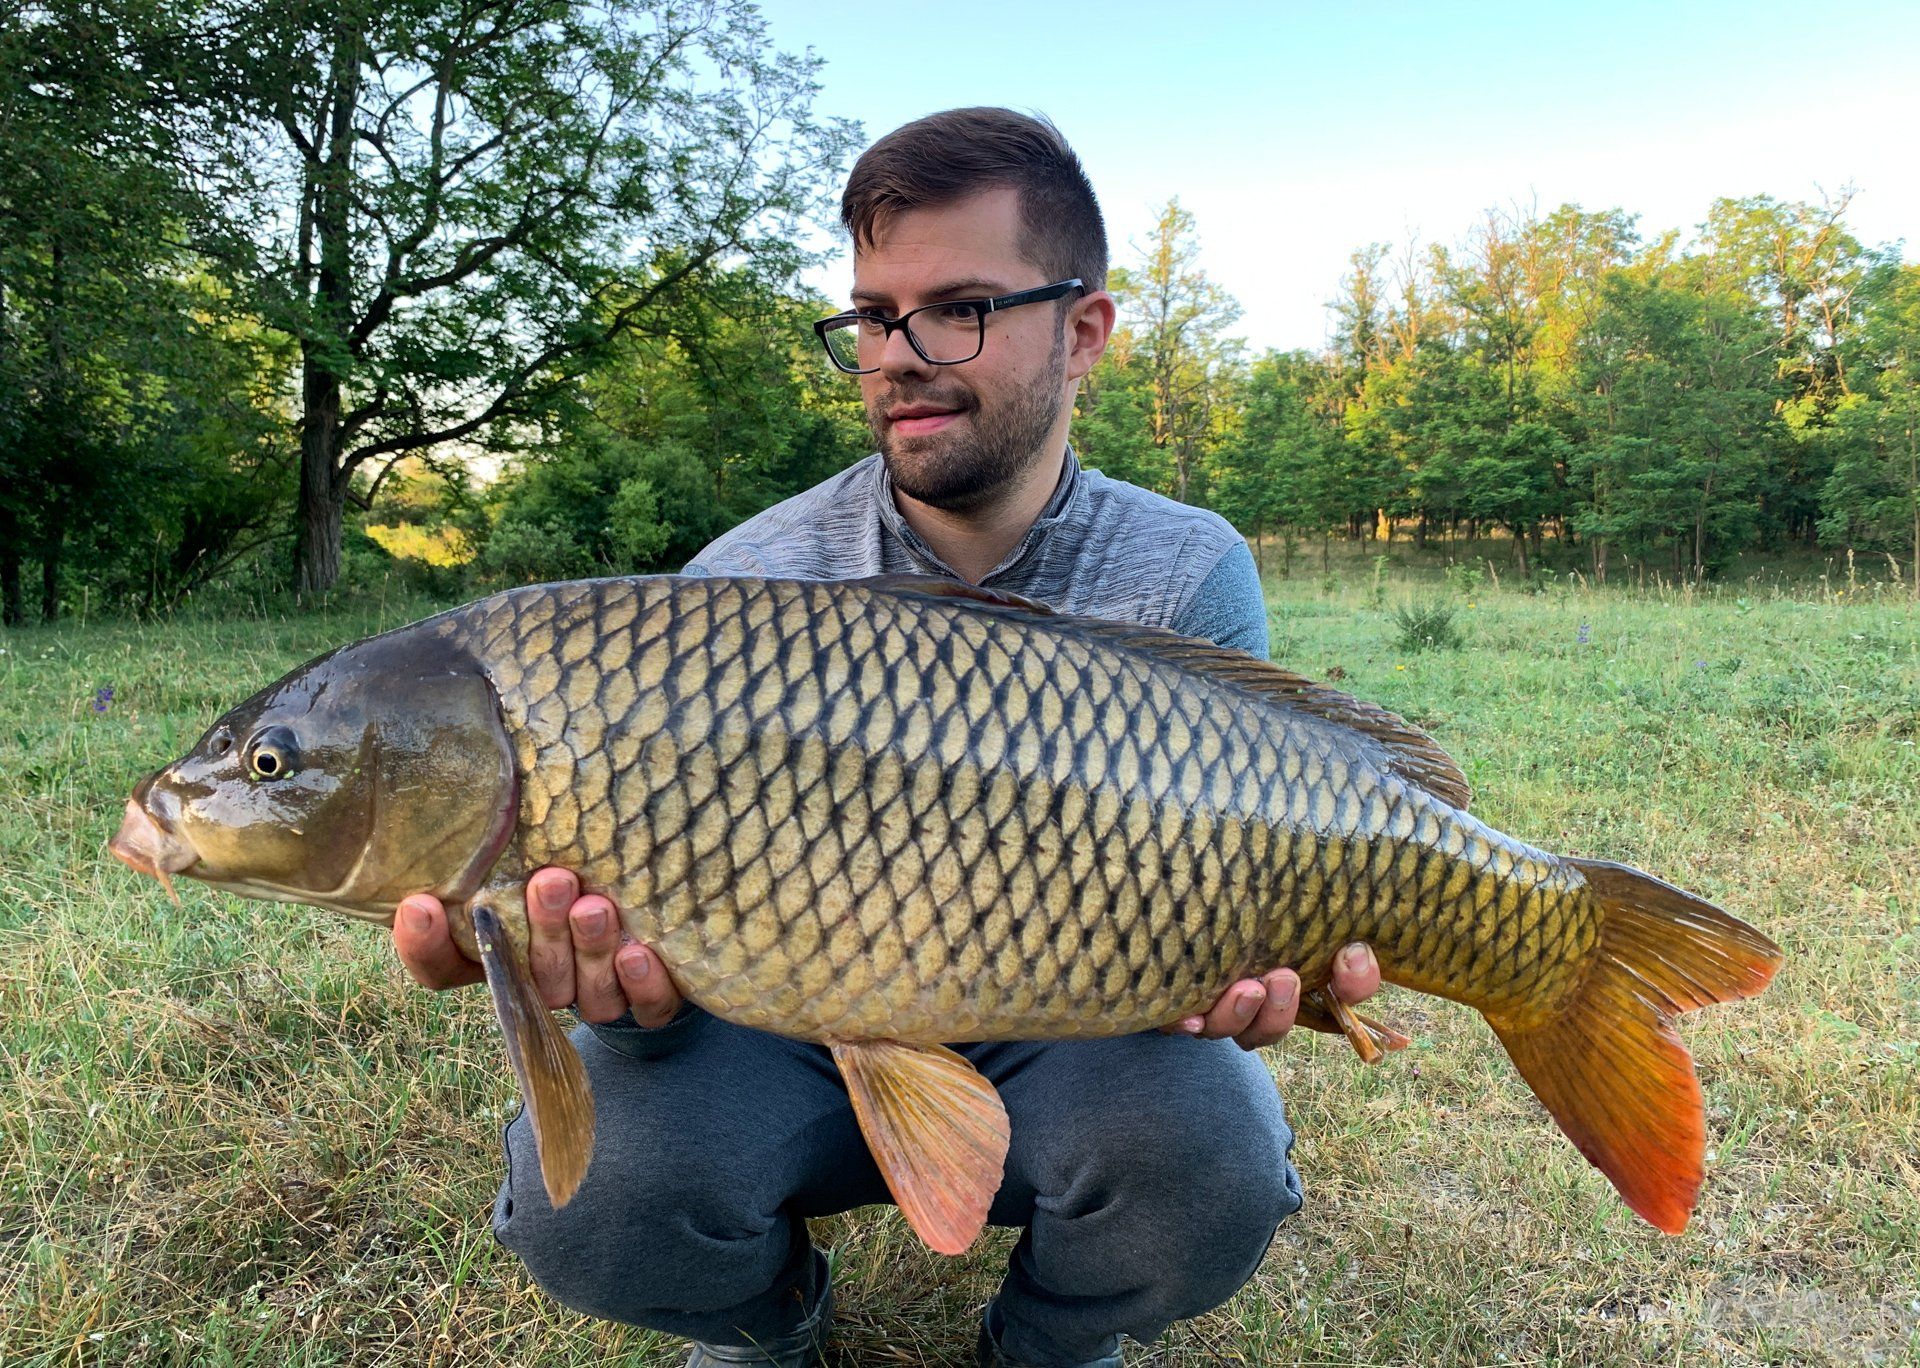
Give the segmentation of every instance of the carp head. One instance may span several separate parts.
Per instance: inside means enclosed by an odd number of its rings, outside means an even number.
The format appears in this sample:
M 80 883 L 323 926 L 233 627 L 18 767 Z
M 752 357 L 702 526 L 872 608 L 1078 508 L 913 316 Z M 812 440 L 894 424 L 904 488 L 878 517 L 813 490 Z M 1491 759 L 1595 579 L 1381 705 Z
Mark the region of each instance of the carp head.
M 439 634 L 404 628 L 328 654 L 294 671 L 219 718 L 188 754 L 136 785 L 109 851 L 135 870 L 157 876 L 172 891 L 171 875 L 183 875 L 248 897 L 313 905 L 388 924 L 400 899 L 414 892 L 432 892 L 451 905 L 470 898 L 511 838 L 517 816 L 517 779 L 493 687 L 472 656 Z

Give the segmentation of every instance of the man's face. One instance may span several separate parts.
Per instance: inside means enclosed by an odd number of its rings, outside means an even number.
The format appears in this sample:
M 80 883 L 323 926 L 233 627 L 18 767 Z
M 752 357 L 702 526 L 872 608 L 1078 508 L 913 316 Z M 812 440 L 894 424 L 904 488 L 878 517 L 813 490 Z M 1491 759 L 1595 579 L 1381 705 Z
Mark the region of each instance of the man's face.
M 888 338 L 878 371 L 860 377 L 869 423 L 897 490 L 925 504 L 958 512 L 977 507 L 1063 443 L 1073 386 L 1092 363 L 1073 342 L 1080 307 L 1044 302 L 987 315 L 982 354 L 963 364 L 936 367 L 919 357 L 901 331 Z M 856 309 L 895 315 L 939 300 L 990 297 L 1053 283 L 1019 251 L 1019 198 L 1013 189 L 993 189 L 946 206 L 908 211 L 884 222 L 870 247 L 856 253 L 852 300 Z

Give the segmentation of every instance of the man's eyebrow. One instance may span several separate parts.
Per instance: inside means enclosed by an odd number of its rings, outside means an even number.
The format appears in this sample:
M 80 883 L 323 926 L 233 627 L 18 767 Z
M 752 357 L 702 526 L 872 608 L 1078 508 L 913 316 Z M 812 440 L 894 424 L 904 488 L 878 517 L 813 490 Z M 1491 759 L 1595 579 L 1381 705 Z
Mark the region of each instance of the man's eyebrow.
M 974 277 L 946 281 L 926 294 L 926 300 L 930 302 L 944 299 L 990 297 L 1008 292 L 1000 282 Z M 890 296 L 882 292 L 855 288 L 850 297 L 856 305 L 869 303 L 889 304 L 894 302 Z

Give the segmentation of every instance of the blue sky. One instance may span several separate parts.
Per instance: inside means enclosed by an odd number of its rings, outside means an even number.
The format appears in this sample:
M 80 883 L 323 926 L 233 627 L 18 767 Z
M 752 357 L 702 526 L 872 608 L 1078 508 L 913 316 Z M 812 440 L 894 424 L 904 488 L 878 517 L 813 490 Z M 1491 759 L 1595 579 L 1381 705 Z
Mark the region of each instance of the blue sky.
M 1852 183 L 1860 191 L 1848 220 L 1869 244 L 1906 239 L 1908 261 L 1920 251 L 1920 0 L 1868 0 L 1829 7 L 1779 3 L 1497 3 L 1049 4 L 1041 3 L 855 4 L 834 0 L 762 0 L 772 38 L 784 50 L 812 48 L 826 61 L 819 110 L 862 120 L 870 138 L 931 110 L 981 102 L 1043 111 L 1061 127 L 1085 161 L 1106 213 L 1116 262 L 1126 263 L 1165 199 L 1174 194 L 1197 216 L 1204 267 L 1242 303 L 1238 332 L 1256 346 L 1317 347 L 1326 337 L 1326 304 L 1353 249 L 1368 242 L 1457 241 L 1489 206 L 1577 204 L 1637 212 L 1646 234 L 1698 224 L 1714 197 L 1762 194 L 1809 200 Z M 835 300 L 845 295 L 844 261 L 812 278 Z

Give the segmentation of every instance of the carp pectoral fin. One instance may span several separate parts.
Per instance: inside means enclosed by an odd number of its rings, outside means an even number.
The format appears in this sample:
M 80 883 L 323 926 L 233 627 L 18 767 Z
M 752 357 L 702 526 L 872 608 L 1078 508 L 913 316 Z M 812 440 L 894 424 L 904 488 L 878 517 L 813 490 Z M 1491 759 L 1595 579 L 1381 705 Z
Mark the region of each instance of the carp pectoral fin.
M 595 1126 L 594 1105 L 581 1059 L 538 994 L 522 953 L 503 932 L 494 909 L 476 904 L 471 910 L 475 936 L 491 995 L 534 1133 L 544 1186 L 555 1209 L 564 1206 L 575 1195 L 591 1160 Z
M 1364 1063 L 1377 1064 L 1390 1052 L 1406 1048 L 1411 1042 L 1410 1038 L 1393 1028 L 1357 1012 L 1334 995 L 1330 988 L 1323 987 L 1304 994 L 1296 1014 L 1295 1024 L 1326 1033 L 1344 1035 Z
M 1706 902 L 1632 868 L 1609 863 L 1569 859 L 1592 890 L 1600 920 L 1600 938 L 1579 986 L 1551 1018 L 1511 1020 L 1487 1016 L 1517 1068 L 1580 1152 L 1605 1174 L 1633 1210 L 1667 1234 L 1684 1230 L 1704 1176 L 1705 1123 L 1702 1096 L 1690 1056 L 1671 1026 L 1672 1016 L 1711 1004 L 1749 997 L 1765 988 L 1781 960 L 1780 948 L 1757 930 Z
M 837 1043 L 831 1049 L 846 1083 L 862 1133 L 903 1215 L 922 1240 L 938 1253 L 956 1255 L 965 1251 L 980 1233 L 1003 1176 L 1010 1135 L 1006 1112 L 993 1086 L 961 1055 L 939 1045 L 912 1046 L 888 1041 Z

